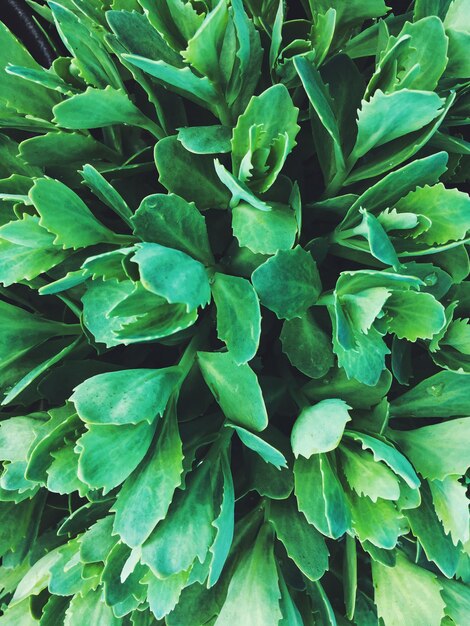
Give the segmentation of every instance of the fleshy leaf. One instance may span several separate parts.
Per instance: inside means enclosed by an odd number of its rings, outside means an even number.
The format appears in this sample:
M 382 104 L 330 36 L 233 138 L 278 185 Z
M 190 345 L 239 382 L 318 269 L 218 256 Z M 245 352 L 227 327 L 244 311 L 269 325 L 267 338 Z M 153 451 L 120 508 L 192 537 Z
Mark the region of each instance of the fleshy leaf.
M 328 551 L 324 539 L 316 529 L 308 523 L 303 514 L 297 511 L 294 499 L 279 501 L 273 501 L 270 506 L 269 517 L 275 529 L 277 537 L 284 545 L 289 556 L 298 566 L 301 571 L 311 580 L 319 580 L 328 567 Z
M 245 552 L 233 575 L 224 604 L 214 626 L 223 626 L 224 624 L 235 623 L 257 624 L 259 626 L 271 626 L 279 621 L 282 617 L 279 603 L 281 596 L 275 559 L 273 549 L 272 532 L 268 524 L 262 526 L 257 537 L 253 548 Z
M 175 368 L 166 368 L 158 370 L 140 369 L 119 371 L 101 374 L 88 379 L 75 388 L 74 393 L 70 399 L 75 405 L 78 415 L 86 422 L 92 424 L 136 424 L 142 421 L 152 422 L 157 417 L 162 415 L 171 394 L 180 378 L 180 372 Z
M 352 420 L 347 410 L 351 408 L 343 401 L 339 399 L 322 400 L 316 405 L 303 408 L 292 429 L 291 439 L 293 452 L 296 457 L 300 455 L 308 459 L 314 454 L 328 452 L 335 449 L 339 444 L 347 422 Z
M 301 317 L 304 312 L 315 303 L 321 290 L 320 278 L 316 264 L 310 254 L 298 246 L 292 250 L 286 251 L 280 251 L 253 272 L 252 281 L 262 303 L 276 314 L 278 318 L 291 319 L 295 317 Z
M 32 202 L 41 217 L 39 223 L 55 236 L 54 244 L 61 245 L 64 249 L 69 248 L 76 249 L 102 243 L 117 243 L 119 240 L 115 234 L 98 221 L 78 195 L 62 183 L 56 180 L 43 178 L 36 181 L 29 194 Z M 70 224 L 74 223 L 74 229 L 70 231 Z M 60 211 L 56 211 L 58 206 L 62 207 Z
M 379 615 L 388 626 L 439 626 L 444 615 L 445 603 L 440 593 L 442 588 L 437 578 L 433 573 L 410 562 L 402 553 L 398 551 L 396 566 L 388 567 L 376 561 L 372 560 L 372 568 L 375 592 L 375 599 Z
M 182 198 L 174 194 L 156 194 L 145 197 L 132 220 L 135 234 L 140 237 L 143 241 L 155 243 L 182 251 L 205 264 L 211 264 L 213 260 L 208 238 L 205 220 L 193 203 L 188 203 Z
M 257 352 L 261 330 L 261 316 L 258 298 L 254 289 L 250 282 L 242 278 L 216 272 L 212 286 L 212 293 L 217 309 L 217 333 L 219 338 L 226 343 L 229 353 L 239 365 L 251 360 Z
M 268 418 L 262 393 L 256 376 L 252 369 L 246 364 L 238 365 L 229 353 L 198 352 L 198 360 L 204 379 L 225 415 L 228 419 L 242 426 L 258 431 L 264 430 L 268 423 Z M 242 406 L 239 401 L 240 397 L 245 398 Z
M 210 302 L 210 290 L 209 281 L 204 266 L 199 262 L 193 259 L 183 252 L 153 243 L 137 244 L 137 252 L 132 256 L 132 261 L 138 265 L 142 285 L 151 292 L 166 299 L 168 303 L 179 304 L 184 304 L 188 313 L 201 306 L 203 307 Z

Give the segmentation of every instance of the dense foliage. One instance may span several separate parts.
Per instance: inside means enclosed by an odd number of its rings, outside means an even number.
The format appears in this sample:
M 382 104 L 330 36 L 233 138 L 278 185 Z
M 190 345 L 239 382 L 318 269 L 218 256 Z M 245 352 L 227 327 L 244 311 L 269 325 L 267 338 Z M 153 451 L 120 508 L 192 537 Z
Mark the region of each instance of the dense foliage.
M 470 464 L 470 304 L 468 242 L 470 199 L 463 189 L 470 176 L 470 144 L 462 137 L 470 118 L 470 0 L 416 0 L 408 9 L 388 8 L 382 0 L 303 0 L 298 3 L 273 0 L 27 0 L 56 57 L 50 68 L 41 67 L 6 27 L 0 24 L 0 321 L 1 390 L 0 459 L 1 626 L 203 626 L 374 626 L 467 626 L 470 613 L 470 547 L 466 472 Z

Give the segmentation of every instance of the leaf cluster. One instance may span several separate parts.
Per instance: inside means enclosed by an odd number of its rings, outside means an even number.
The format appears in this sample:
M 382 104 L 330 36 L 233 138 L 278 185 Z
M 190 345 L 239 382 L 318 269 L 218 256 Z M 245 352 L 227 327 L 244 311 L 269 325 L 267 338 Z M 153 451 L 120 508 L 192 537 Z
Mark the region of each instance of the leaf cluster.
M 464 188 L 470 177 L 470 143 L 463 137 L 470 120 L 470 8 L 468 0 L 417 0 L 404 12 L 379 0 L 204 0 L 26 0 L 56 57 L 48 69 L 38 64 L 22 43 L 0 22 L 0 552 L 1 626 L 314 626 L 467 626 L 470 613 L 470 542 L 467 492 L 470 462 L 470 319 L 469 258 L 470 199 Z

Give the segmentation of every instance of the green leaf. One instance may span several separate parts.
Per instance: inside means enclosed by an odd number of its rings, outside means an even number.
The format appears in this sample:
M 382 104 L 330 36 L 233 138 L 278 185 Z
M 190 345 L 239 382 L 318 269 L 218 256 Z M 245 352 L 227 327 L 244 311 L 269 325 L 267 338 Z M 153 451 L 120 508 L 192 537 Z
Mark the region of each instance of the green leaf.
M 262 626 L 271 626 L 278 623 L 282 616 L 279 604 L 281 596 L 277 570 L 273 549 L 272 532 L 268 524 L 261 527 L 253 547 L 245 552 L 239 562 L 231 579 L 226 598 L 214 626 L 222 626 L 226 624 L 242 624 Z
M 355 532 L 361 543 L 368 542 L 379 548 L 389 550 L 395 547 L 399 536 L 406 533 L 408 529 L 406 521 L 390 500 L 378 499 L 375 503 L 368 497 L 360 497 L 351 491 L 349 498 L 352 520 L 352 525 Z
M 175 411 L 169 411 L 157 433 L 158 437 L 156 443 L 150 450 L 145 458 L 125 482 L 118 495 L 112 510 L 115 514 L 113 528 L 126 544 L 132 547 L 136 547 L 144 543 L 158 523 L 164 519 L 167 513 L 175 491 L 180 486 L 183 469 L 182 445 L 179 435 Z
M 3 109 L 9 107 L 21 114 L 29 114 L 47 120 L 51 119 L 51 108 L 59 99 L 58 95 L 41 86 L 31 84 L 12 74 L 7 73 L 5 69 L 8 64 L 23 66 L 37 71 L 42 68 L 10 31 L 5 24 L 1 23 L 0 28 L 0 65 L 1 69 L 0 80 L 0 101 Z
M 111 550 L 117 542 L 118 539 L 112 535 L 113 519 L 113 515 L 108 515 L 100 519 L 91 525 L 82 536 L 80 540 L 80 558 L 83 563 L 105 562 Z
M 430 339 L 440 331 L 445 323 L 445 311 L 443 306 L 430 294 L 422 292 L 406 291 L 395 291 L 386 301 L 384 309 L 387 319 L 387 325 L 389 332 L 395 333 L 399 339 L 406 339 L 413 342 L 419 339 Z
M 69 248 L 76 249 L 102 243 L 115 243 L 119 241 L 118 237 L 96 219 L 78 195 L 61 182 L 46 178 L 36 180 L 29 194 L 32 202 L 40 216 L 39 224 L 55 235 L 54 244 L 60 245 L 65 249 Z M 74 230 L 69 228 L 73 222 Z M 60 212 L 56 209 L 60 205 Z
M 92 165 L 85 164 L 81 173 L 86 184 L 101 201 L 110 208 L 127 223 L 129 224 L 129 220 L 132 216 L 132 212 L 123 198 L 115 189 Z
M 0 227 L 0 281 L 5 287 L 23 280 L 31 280 L 62 262 L 66 255 L 60 248 L 55 248 L 53 244 L 55 237 L 40 225 L 39 219 L 35 216 L 24 214 L 22 219 L 9 222 Z
M 313 581 L 320 579 L 328 568 L 328 558 L 329 554 L 324 539 L 316 529 L 308 523 L 303 514 L 297 511 L 293 498 L 287 500 L 271 502 L 269 510 L 269 518 L 274 527 L 277 537 L 284 545 L 288 555 L 308 578 Z
M 138 607 L 140 598 L 143 594 L 144 588 L 140 583 L 147 570 L 144 566 L 139 563 L 132 563 L 132 554 L 129 548 L 118 542 L 111 550 L 106 559 L 105 566 L 102 576 L 104 591 L 104 599 L 107 604 L 112 606 L 114 614 L 119 617 L 123 616 Z M 124 576 L 125 569 L 131 560 L 130 569 Z
M 261 211 L 246 202 L 240 202 L 232 211 L 232 228 L 234 236 L 238 239 L 240 246 L 245 246 L 255 253 L 266 254 L 274 254 L 279 250 L 289 250 L 295 242 L 298 228 L 295 212 L 289 206 L 279 203 L 271 203 L 271 211 Z
M 450 616 L 456 626 L 464 626 L 470 607 L 470 595 L 468 586 L 453 580 L 441 579 L 439 581 L 442 587 L 441 595 L 445 602 L 445 611 L 446 615 Z
M 160 620 L 173 610 L 177 604 L 182 590 L 188 583 L 189 572 L 184 572 L 162 579 L 155 576 L 150 571 L 140 582 L 147 583 L 147 599 L 150 609 L 155 617 Z
M 83 93 L 75 95 L 54 107 L 54 122 L 61 127 L 71 129 L 96 128 L 110 126 L 118 124 L 127 124 L 143 128 L 150 131 L 159 139 L 163 134 L 160 128 L 142 113 L 129 99 L 123 91 L 108 86 L 104 89 L 94 89 L 90 87 Z
M 205 381 L 221 408 L 226 418 L 244 427 L 257 431 L 262 431 L 268 424 L 268 417 L 261 389 L 256 376 L 252 369 L 246 364 L 238 365 L 229 353 L 198 352 L 198 362 Z M 240 396 L 244 399 L 243 404 L 240 403 Z
M 139 343 L 168 337 L 193 325 L 197 319 L 197 309 L 188 313 L 184 304 L 168 304 L 161 298 L 149 292 L 138 283 L 134 292 L 121 302 L 111 311 L 111 316 L 117 315 L 117 328 L 110 333 L 117 337 L 119 343 Z M 146 312 L 147 306 L 151 309 Z M 123 314 L 127 317 L 119 317 Z
M 271 211 L 271 207 L 265 202 L 259 199 L 249 188 L 246 184 L 241 181 L 231 173 L 220 163 L 218 159 L 214 159 L 214 166 L 216 174 L 220 180 L 227 188 L 232 195 L 232 198 L 230 202 L 230 207 L 234 208 L 238 205 L 240 201 L 244 201 L 260 211 Z
M 276 314 L 278 318 L 291 319 L 295 317 L 301 317 L 304 312 L 316 302 L 321 290 L 320 279 L 316 264 L 311 255 L 298 246 L 292 250 L 279 252 L 256 269 L 252 275 L 252 281 L 262 303 Z
M 150 425 L 144 421 L 137 424 L 111 425 L 93 424 L 87 425 L 87 432 L 77 440 L 76 451 L 80 455 L 78 475 L 80 479 L 92 488 L 103 489 L 106 494 L 120 484 L 133 472 L 145 456 L 153 437 L 155 430 L 155 424 Z M 105 458 L 107 463 L 102 463 Z
M 411 489 L 416 489 L 420 486 L 420 481 L 408 459 L 391 445 L 385 442 L 380 439 L 367 434 L 346 430 L 344 436 L 359 442 L 363 450 L 371 450 L 374 457 L 375 462 L 383 461 L 393 472 L 402 478 Z
M 423 477 L 433 480 L 442 480 L 451 475 L 463 475 L 470 466 L 470 451 L 466 445 L 470 427 L 470 418 L 458 418 L 449 421 L 408 431 L 393 431 L 391 436 L 400 446 Z
M 393 206 L 408 193 L 423 185 L 431 185 L 437 182 L 447 168 L 448 154 L 444 152 L 439 152 L 424 158 L 415 160 L 397 170 L 388 174 L 372 186 L 367 188 L 353 203 L 348 210 L 347 214 L 340 226 L 341 230 L 347 228 L 359 220 L 359 209 L 363 207 L 369 211 L 374 212 Z
M 107 11 L 105 15 L 108 23 L 117 37 L 119 41 L 129 53 L 136 54 L 140 56 L 152 58 L 156 60 L 160 59 L 173 65 L 182 67 L 182 61 L 181 56 L 168 45 L 157 29 L 153 27 L 148 17 L 130 9 L 128 11 L 122 10 L 115 10 Z
M 379 221 L 371 214 L 364 209 L 359 209 L 363 216 L 362 222 L 355 230 L 355 234 L 363 236 L 368 241 L 371 254 L 376 258 L 386 265 L 390 265 L 398 270 L 400 264 L 395 250 L 389 238 Z
M 419 541 L 425 553 L 428 560 L 434 562 L 444 575 L 449 578 L 453 577 L 456 572 L 458 564 L 460 550 L 455 548 L 450 537 L 444 533 L 444 529 L 438 518 L 435 510 L 433 504 L 430 490 L 427 484 L 423 483 L 421 490 L 422 501 L 419 507 L 405 511 L 408 520 L 413 534 Z
M 400 494 L 400 488 L 398 479 L 390 469 L 380 462 L 376 462 L 372 454 L 345 446 L 341 446 L 340 450 L 341 456 L 341 464 L 347 481 L 350 487 L 360 496 L 366 496 L 375 502 L 379 499 L 398 501 Z
M 162 33 L 166 41 L 176 50 L 181 50 L 185 48 L 187 42 L 196 32 L 204 19 L 203 15 L 199 14 L 191 4 L 185 3 L 181 0 L 164 0 L 158 10 L 152 0 L 139 0 L 140 5 L 144 8 L 150 22 L 158 32 Z
M 379 403 L 388 392 L 392 381 L 392 376 L 388 370 L 383 370 L 376 385 L 372 387 L 353 379 L 349 379 L 343 369 L 335 367 L 322 378 L 317 381 L 312 381 L 303 387 L 303 391 L 308 398 L 316 401 L 326 399 L 332 396 L 340 398 L 353 407 L 361 409 L 367 409 Z
M 220 182 L 215 172 L 212 158 L 207 155 L 196 155 L 186 150 L 174 135 L 159 141 L 155 148 L 155 160 L 161 184 L 171 193 L 178 194 L 189 202 L 194 202 L 199 209 L 212 208 L 227 208 L 230 196 L 227 190 Z
M 297 458 L 294 465 L 295 491 L 299 509 L 305 516 L 308 522 L 323 534 L 334 539 L 341 537 L 351 527 L 351 518 L 348 505 L 344 491 L 333 466 L 330 457 L 326 454 L 312 455 L 308 460 L 301 457 Z
M 134 285 L 129 281 L 119 283 L 117 280 L 109 280 L 104 282 L 88 282 L 86 291 L 82 298 L 83 310 L 83 321 L 84 325 L 92 334 L 97 342 L 105 343 L 107 347 L 112 347 L 120 343 L 117 333 L 121 328 L 125 320 L 125 317 L 109 316 L 110 312 L 120 303 L 133 293 Z
M 215 530 L 212 524 L 216 516 L 214 508 L 214 496 L 212 491 L 211 472 L 219 473 L 219 464 L 211 465 L 207 459 L 191 473 L 184 491 L 177 491 L 165 519 L 159 523 L 142 547 L 142 562 L 148 565 L 158 577 L 165 578 L 188 570 L 196 559 L 203 563 L 214 540 Z
M 210 126 L 204 126 L 184 127 L 178 129 L 178 139 L 187 151 L 197 154 L 214 154 L 229 153 L 231 150 L 231 128 L 221 125 L 214 125 Z
M 188 45 L 183 54 L 185 61 L 195 69 L 203 76 L 207 76 L 212 83 L 223 85 L 227 78 L 225 74 L 223 66 L 220 62 L 225 37 L 229 22 L 229 13 L 227 4 L 223 2 L 214 3 L 213 9 L 207 13 L 204 20 L 192 38 L 188 41 Z
M 348 535 L 346 535 L 345 544 L 345 552 L 343 562 L 343 574 L 344 580 L 343 584 L 344 594 L 344 600 L 346 611 L 346 616 L 352 620 L 356 611 L 356 601 L 359 606 L 360 602 L 357 602 L 358 597 L 357 580 L 357 546 L 355 538 Z
M 77 337 L 75 340 L 62 347 L 63 344 L 59 344 L 60 349 L 54 347 L 52 356 L 49 356 L 50 353 L 46 352 L 46 358 L 40 362 L 30 370 L 11 387 L 0 405 L 6 405 L 10 403 L 29 387 L 31 386 L 34 381 L 60 361 L 64 359 L 79 346 L 81 337 Z
M 104 88 L 110 86 L 117 89 L 123 85 L 117 69 L 108 52 L 102 44 L 96 31 L 91 29 L 73 12 L 63 5 L 51 1 L 49 5 L 58 31 L 65 45 L 74 57 L 74 62 L 80 75 L 92 86 Z
M 51 464 L 47 470 L 47 489 L 52 492 L 60 494 L 70 494 L 77 490 L 82 497 L 88 492 L 88 487 L 77 477 L 79 456 L 75 453 L 72 445 L 68 445 L 51 453 L 53 459 Z
M 316 405 L 303 408 L 292 429 L 291 438 L 292 447 L 295 457 L 302 456 L 308 459 L 314 454 L 328 452 L 335 449 L 339 445 L 347 422 L 351 420 L 348 409 L 352 408 L 340 399 L 330 399 L 321 401 Z
M 38 431 L 43 423 L 41 414 L 37 415 L 33 414 L 29 416 L 23 416 L 11 417 L 2 421 L 0 425 L 0 458 L 4 461 L 22 461 L 26 460 L 27 452 L 34 440 Z
M 442 371 L 422 381 L 409 391 L 393 400 L 391 407 L 392 415 L 398 417 L 437 417 L 466 416 L 470 410 L 470 403 L 468 394 L 465 389 L 467 385 L 465 375 L 447 371 Z
M 336 341 L 335 334 L 333 337 L 333 349 L 338 358 L 338 365 L 344 369 L 348 378 L 354 378 L 365 385 L 374 386 L 378 383 L 385 367 L 385 356 L 391 352 L 383 340 L 381 333 L 377 331 L 374 327 L 371 327 L 367 334 L 359 333 L 355 335 L 356 343 L 354 349 L 345 349 Z
M 435 93 L 431 92 L 404 89 L 386 95 L 378 89 L 369 102 L 364 101 L 358 115 L 358 134 L 355 146 L 352 153 L 354 159 L 358 159 L 374 148 L 382 145 L 402 136 L 420 129 L 435 118 L 439 114 L 442 101 Z M 405 116 L 401 114 L 403 110 L 409 113 Z
M 455 546 L 460 541 L 463 545 L 470 539 L 469 526 L 469 520 L 468 499 L 466 493 L 466 487 L 458 481 L 459 476 L 447 476 L 444 480 L 429 480 L 429 484 L 436 513 L 444 528 L 445 532 L 451 536 Z
M 75 388 L 70 400 L 74 403 L 76 409 L 81 419 L 90 424 L 137 424 L 142 421 L 153 422 L 156 417 L 162 416 L 169 399 L 180 378 L 180 372 L 175 368 L 166 368 L 162 369 L 143 369 L 125 370 L 100 374 L 89 378 Z
M 317 379 L 323 377 L 333 365 L 334 360 L 330 338 L 319 325 L 311 312 L 307 311 L 302 317 L 284 321 L 280 337 L 283 351 L 287 356 L 292 365 L 305 375 Z
M 436 244 L 443 244 L 451 241 L 463 239 L 470 228 L 470 200 L 469 195 L 455 189 L 447 189 L 442 183 L 432 186 L 419 187 L 411 192 L 396 204 L 396 211 L 422 214 L 432 221 L 431 227 L 417 237 L 417 241 L 424 242 L 431 245 Z M 446 207 L 445 214 L 442 210 L 442 205 Z
M 407 56 L 403 63 L 402 73 L 404 78 L 419 64 L 419 71 L 413 81 L 407 84 L 413 89 L 426 90 L 434 90 L 447 65 L 448 60 L 447 56 L 448 42 L 442 21 L 436 16 L 430 16 L 413 22 L 406 22 L 399 36 L 404 35 L 411 35 L 410 46 L 407 52 Z
M 20 602 L 32 594 L 37 594 L 47 587 L 50 579 L 50 568 L 60 559 L 60 553 L 58 548 L 52 550 L 37 560 L 20 580 L 13 598 L 13 604 Z
M 132 256 L 132 261 L 138 265 L 142 285 L 149 291 L 166 299 L 168 303 L 184 304 L 188 313 L 200 307 L 206 306 L 210 301 L 211 295 L 209 281 L 204 266 L 199 262 L 193 259 L 183 252 L 153 243 L 136 244 L 137 252 Z
M 444 615 L 445 603 L 440 593 L 442 588 L 436 577 L 433 573 L 410 562 L 402 553 L 398 551 L 396 566 L 388 567 L 372 559 L 372 570 L 375 593 L 375 600 L 379 615 L 388 626 L 439 626 Z
M 119 626 L 120 622 L 119 618 L 115 617 L 111 608 L 103 602 L 101 588 L 94 590 L 89 590 L 85 595 L 77 594 L 73 597 L 66 612 L 64 626 L 78 626 L 84 623 L 84 620 L 93 620 L 93 623 L 99 624 L 103 626 Z
M 253 96 L 243 114 L 239 117 L 232 136 L 232 168 L 234 175 L 254 190 L 260 192 L 265 192 L 272 186 L 284 164 L 285 160 L 295 145 L 295 138 L 300 128 L 297 124 L 298 109 L 294 106 L 287 89 L 282 83 L 271 87 L 258 96 Z
M 200 105 L 210 109 L 215 113 L 216 107 L 219 97 L 212 83 L 206 76 L 200 77 L 193 73 L 189 67 L 179 68 L 171 65 L 162 60 L 153 60 L 136 55 L 128 54 L 123 54 L 124 59 L 155 78 L 168 88 L 173 91 Z
M 241 427 L 229 423 L 225 425 L 234 429 L 242 442 L 246 446 L 258 454 L 265 462 L 273 465 L 279 469 L 283 467 L 287 467 L 287 462 L 283 454 L 269 443 L 260 437 Z
M 44 423 L 40 429 L 38 429 L 36 437 L 31 446 L 28 452 L 28 463 L 25 472 L 25 476 L 27 479 L 41 483 L 46 483 L 47 479 L 46 471 L 49 468 L 53 461 L 52 453 L 63 445 L 64 438 L 73 434 L 79 425 L 79 419 L 68 404 L 63 407 L 49 410 L 50 419 Z
M 279 582 L 281 594 L 280 607 L 282 612 L 283 618 L 279 623 L 280 626 L 302 626 L 303 623 L 301 615 L 290 594 L 283 576 L 280 574 Z
M 218 517 L 213 521 L 213 525 L 216 529 L 216 534 L 215 539 L 209 550 L 212 555 L 207 584 L 209 588 L 216 584 L 221 575 L 231 547 L 234 533 L 235 493 L 229 458 L 228 451 L 224 451 L 221 461 L 223 480 L 223 494 Z
M 229 353 L 238 365 L 248 362 L 254 357 L 257 351 L 261 332 L 261 316 L 258 298 L 254 289 L 250 282 L 242 278 L 216 272 L 212 286 L 212 293 L 217 309 L 217 336 L 226 343 Z
M 353 0 L 346 5 L 340 0 L 333 0 L 329 1 L 323 0 L 318 0 L 315 4 L 315 10 L 322 13 L 330 7 L 334 8 L 337 13 L 337 21 L 343 29 L 354 24 L 360 24 L 367 19 L 375 18 L 383 16 L 386 12 L 387 8 L 383 0 L 368 0 L 364 1 L 358 0 Z
M 309 99 L 310 103 L 314 110 L 322 126 L 333 143 L 334 164 L 340 173 L 345 168 L 344 157 L 342 149 L 338 123 L 333 109 L 333 105 L 327 89 L 318 71 L 313 64 L 308 62 L 307 58 L 298 55 L 294 59 L 294 65 Z M 324 7 L 328 10 L 332 7 Z
M 21 142 L 19 146 L 19 155 L 30 165 L 46 168 L 63 165 L 67 163 L 82 163 L 87 160 L 100 159 L 113 159 L 117 156 L 113 151 L 94 139 L 89 135 L 85 135 L 78 132 L 66 132 L 58 131 L 32 137 Z
M 155 243 L 182 251 L 205 264 L 210 265 L 214 262 L 208 238 L 205 218 L 197 209 L 195 205 L 174 194 L 156 194 L 148 196 L 141 203 L 132 220 L 135 234 L 144 241 Z

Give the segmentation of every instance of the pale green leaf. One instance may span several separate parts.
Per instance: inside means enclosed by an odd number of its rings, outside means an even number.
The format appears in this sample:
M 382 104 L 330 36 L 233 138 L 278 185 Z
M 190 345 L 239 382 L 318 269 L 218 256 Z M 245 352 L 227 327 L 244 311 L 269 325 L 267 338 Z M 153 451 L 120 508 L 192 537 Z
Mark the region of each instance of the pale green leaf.
M 235 362 L 239 365 L 251 360 L 257 352 L 261 330 L 261 316 L 258 298 L 254 289 L 250 282 L 243 278 L 216 272 L 212 286 L 212 293 L 217 309 L 217 336 L 226 343 L 229 352 Z
M 311 312 L 307 311 L 303 317 L 291 319 L 284 322 L 280 336 L 283 351 L 287 356 L 292 365 L 305 375 L 317 379 L 325 375 L 333 365 L 334 360 L 330 338 L 319 325 Z
M 444 422 L 408 431 L 392 431 L 391 436 L 399 445 L 423 477 L 433 480 L 442 480 L 451 475 L 463 475 L 470 466 L 470 448 L 467 444 L 469 435 L 470 417 L 454 419 Z
M 153 243 L 136 244 L 137 252 L 132 256 L 132 261 L 138 265 L 142 285 L 151 292 L 166 299 L 168 303 L 184 304 L 188 313 L 200 307 L 206 306 L 211 298 L 209 282 L 204 266 L 199 262 L 193 259 L 183 252 Z
M 352 408 L 339 398 L 324 400 L 313 406 L 303 408 L 292 429 L 291 440 L 293 452 L 296 457 L 300 455 L 308 459 L 314 454 L 328 452 L 335 449 L 339 444 L 347 422 L 351 420 L 348 409 Z
M 283 454 L 277 449 L 265 440 L 242 427 L 231 424 L 226 424 L 226 426 L 234 429 L 242 442 L 246 446 L 258 454 L 266 463 L 270 463 L 279 469 L 283 467 L 287 467 L 287 462 Z
M 400 213 L 406 212 L 424 215 L 431 220 L 431 227 L 417 237 L 417 241 L 421 241 L 431 245 L 436 244 L 444 244 L 450 241 L 463 239 L 470 228 L 470 199 L 467 193 L 453 189 L 447 189 L 440 183 L 436 185 L 420 187 L 411 192 L 397 203 L 395 207 Z M 446 206 L 443 212 L 442 206 Z
M 276 314 L 278 318 L 291 319 L 295 317 L 301 317 L 304 312 L 316 302 L 321 290 L 320 278 L 316 264 L 311 255 L 299 246 L 291 250 L 278 252 L 255 270 L 252 275 L 252 281 L 262 303 Z
M 240 202 L 232 211 L 232 230 L 240 245 L 249 248 L 253 253 L 268 254 L 274 254 L 279 250 L 289 250 L 295 242 L 298 227 L 294 211 L 287 205 L 279 203 L 271 203 L 271 211 L 267 212 L 258 210 L 246 202 Z
M 375 593 L 375 600 L 379 615 L 387 626 L 440 626 L 444 613 L 445 603 L 440 593 L 442 587 L 433 573 L 410 562 L 402 553 L 398 551 L 396 565 L 392 567 L 387 567 L 376 561 L 372 560 L 372 570 Z
M 61 182 L 47 178 L 43 178 L 35 181 L 29 195 L 40 216 L 39 224 L 55 235 L 54 244 L 61 245 L 64 249 L 69 248 L 76 249 L 102 243 L 118 243 L 120 238 L 98 221 L 78 195 Z M 74 229 L 69 228 L 73 222 Z
M 372 454 L 345 446 L 341 446 L 340 450 L 341 454 L 341 465 L 347 481 L 350 487 L 360 496 L 366 496 L 374 502 L 379 498 L 386 500 L 398 500 L 400 495 L 400 488 L 398 479 L 390 469 L 380 462 L 376 462 Z
M 274 527 L 277 537 L 284 545 L 288 555 L 308 578 L 313 581 L 320 579 L 328 567 L 328 558 L 329 554 L 324 539 L 316 529 L 308 523 L 304 515 L 298 511 L 295 505 L 295 500 L 289 499 L 288 500 L 276 501 L 271 502 L 269 510 L 269 518 Z
M 144 543 L 158 523 L 164 519 L 172 500 L 175 489 L 180 486 L 183 469 L 183 461 L 182 446 L 178 431 L 175 411 L 169 411 L 157 433 L 158 437 L 156 442 L 149 451 L 146 457 L 125 482 L 118 495 L 112 509 L 115 513 L 113 528 L 126 544 L 132 547 L 136 547 Z
M 273 550 L 272 531 L 267 523 L 260 530 L 253 547 L 245 552 L 239 562 L 230 582 L 225 600 L 214 626 L 225 626 L 225 624 L 243 624 L 247 626 L 271 626 L 278 623 L 282 616 L 279 604 L 281 596 L 279 585 L 276 563 Z
M 80 456 L 79 462 L 78 475 L 81 480 L 92 488 L 103 489 L 105 494 L 120 484 L 129 476 L 143 459 L 152 440 L 155 430 L 155 424 L 149 425 L 146 421 L 136 424 L 112 425 L 92 424 L 88 425 L 86 433 L 78 439 L 75 450 Z M 102 459 L 106 459 L 105 464 Z
M 305 516 L 308 522 L 323 534 L 336 539 L 342 536 L 351 527 L 351 517 L 349 508 L 343 488 L 338 478 L 330 458 L 327 454 L 318 454 L 306 459 L 300 457 L 296 459 L 294 467 L 295 485 L 295 493 L 299 509 Z
M 358 134 L 353 153 L 355 159 L 360 158 L 372 149 L 380 146 L 402 136 L 420 129 L 435 118 L 439 114 L 442 102 L 438 95 L 432 92 L 404 89 L 386 95 L 378 89 L 370 100 L 363 103 L 358 115 Z M 407 115 L 402 114 L 403 110 L 408 111 Z
M 180 378 L 180 372 L 175 368 L 154 369 L 143 369 L 125 370 L 100 374 L 86 380 L 75 388 L 70 400 L 74 403 L 78 414 L 86 422 L 92 424 L 136 424 L 142 421 L 152 422 L 157 417 L 163 414 L 169 398 Z
M 414 342 L 418 339 L 430 339 L 440 331 L 445 323 L 445 311 L 443 306 L 430 294 L 422 292 L 406 291 L 396 291 L 390 295 L 385 304 L 384 309 L 387 319 L 388 331 L 396 334 L 398 338 Z
M 228 419 L 244 427 L 257 431 L 262 431 L 268 425 L 268 417 L 261 389 L 257 377 L 248 364 L 237 365 L 230 353 L 220 353 L 198 352 L 198 362 L 205 381 L 225 415 Z M 243 397 L 243 405 L 239 400 Z
M 435 480 L 429 481 L 429 484 L 436 513 L 443 526 L 446 533 L 450 534 L 455 546 L 459 541 L 464 544 L 470 539 L 469 530 L 469 505 L 466 486 L 459 482 L 459 476 L 448 475 L 444 480 Z

